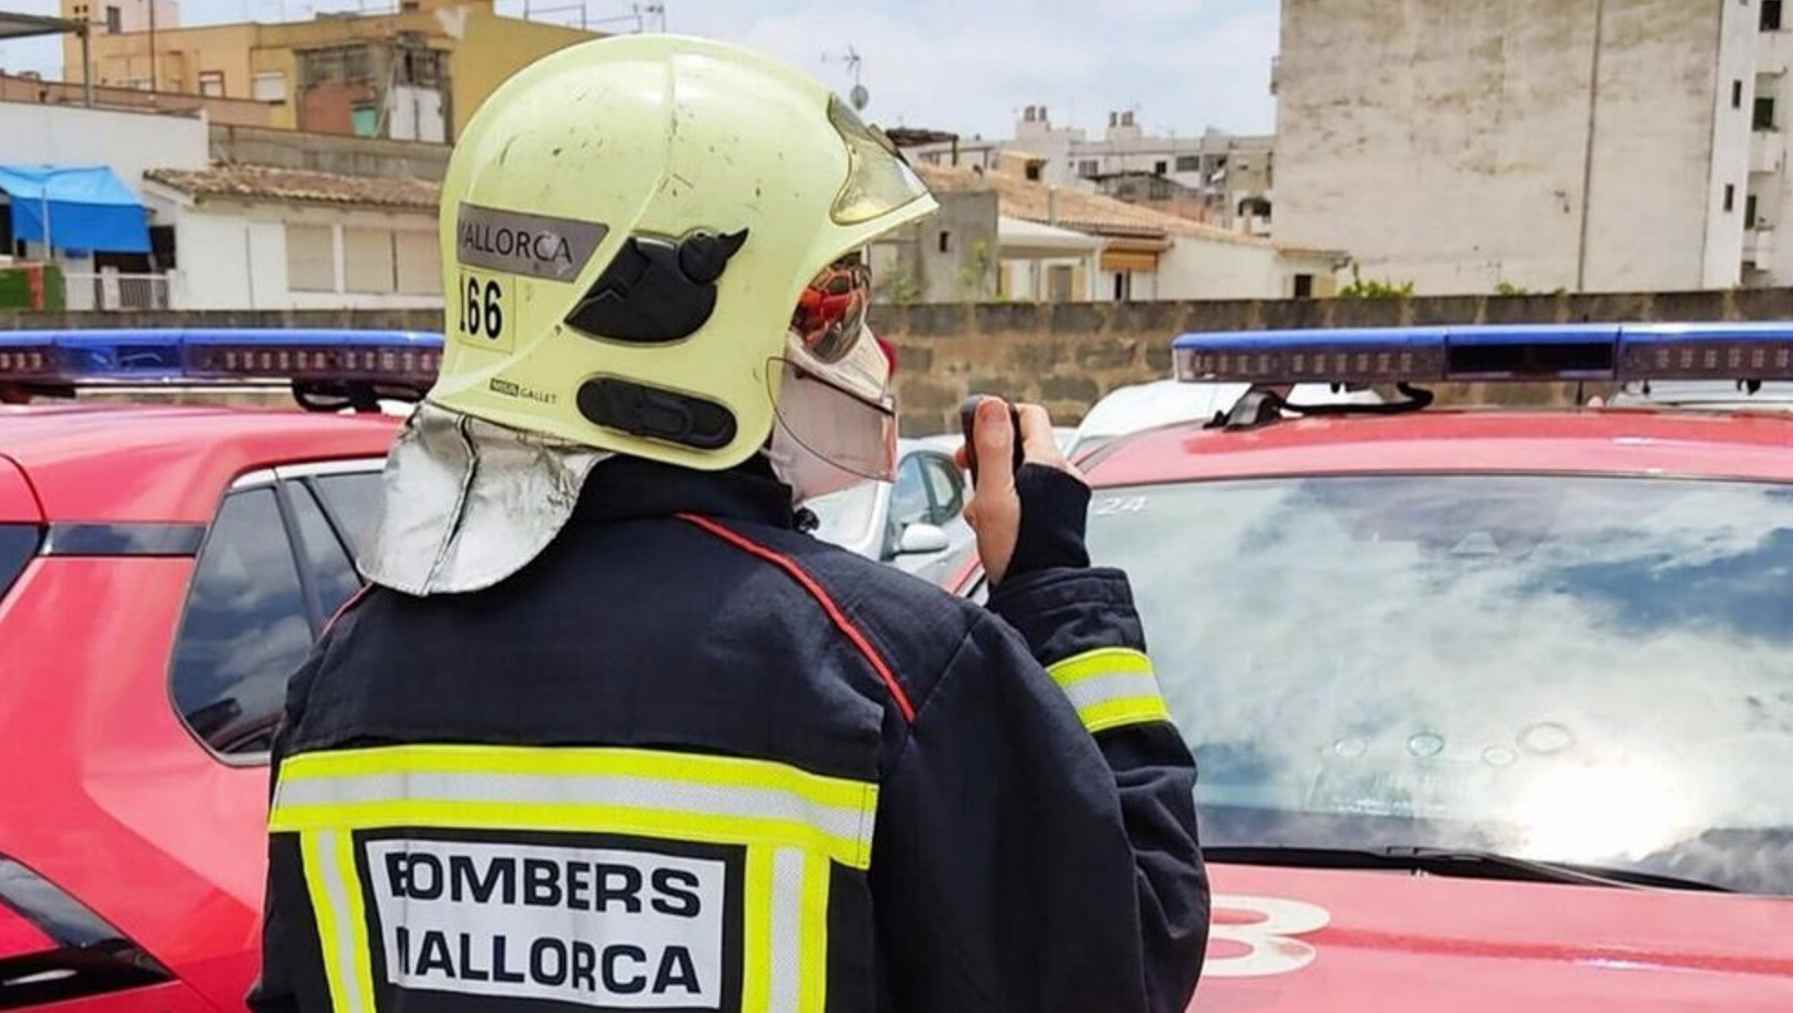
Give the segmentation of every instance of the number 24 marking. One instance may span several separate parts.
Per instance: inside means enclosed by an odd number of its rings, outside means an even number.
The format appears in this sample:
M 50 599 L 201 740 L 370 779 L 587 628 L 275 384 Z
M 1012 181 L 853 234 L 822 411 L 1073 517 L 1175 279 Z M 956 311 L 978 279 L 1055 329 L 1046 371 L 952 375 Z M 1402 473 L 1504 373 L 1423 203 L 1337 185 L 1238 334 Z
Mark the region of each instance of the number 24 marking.
M 459 300 L 461 307 L 459 326 L 463 332 L 472 336 L 485 336 L 490 339 L 497 339 L 504 326 L 501 298 L 502 292 L 498 282 L 490 280 L 484 286 L 475 278 L 465 278 L 463 284 L 463 298 Z

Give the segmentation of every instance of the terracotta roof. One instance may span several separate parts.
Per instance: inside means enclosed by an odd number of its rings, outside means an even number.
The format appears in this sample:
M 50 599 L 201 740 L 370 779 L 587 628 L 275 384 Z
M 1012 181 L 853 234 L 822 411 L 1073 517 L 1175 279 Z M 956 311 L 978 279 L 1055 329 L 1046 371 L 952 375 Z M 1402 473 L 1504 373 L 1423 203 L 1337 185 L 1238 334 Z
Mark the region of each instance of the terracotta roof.
M 1043 184 L 1000 172 L 977 173 L 973 169 L 944 167 L 924 163 L 913 166 L 932 191 L 993 190 L 998 194 L 1001 215 L 1104 235 L 1153 236 L 1175 235 L 1254 246 L 1271 246 L 1267 239 L 1237 233 L 1082 190 Z M 1051 221 L 1050 204 L 1052 191 L 1055 199 L 1055 221 Z
M 217 163 L 205 170 L 149 169 L 144 177 L 195 197 L 228 197 L 261 200 L 386 207 L 435 212 L 439 199 L 439 186 L 435 181 L 406 177 L 369 177 L 245 164 Z

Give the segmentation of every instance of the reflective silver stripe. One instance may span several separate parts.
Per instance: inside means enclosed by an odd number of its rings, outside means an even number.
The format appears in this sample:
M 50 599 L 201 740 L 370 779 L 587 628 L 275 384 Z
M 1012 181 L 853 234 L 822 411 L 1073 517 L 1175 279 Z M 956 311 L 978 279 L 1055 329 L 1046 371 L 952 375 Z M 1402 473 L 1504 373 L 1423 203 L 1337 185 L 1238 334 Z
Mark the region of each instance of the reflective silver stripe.
M 868 846 L 874 828 L 861 809 L 825 805 L 796 793 L 776 789 L 696 783 L 669 779 L 607 775 L 476 774 L 416 772 L 403 774 L 373 774 L 348 777 L 282 778 L 277 789 L 275 808 L 306 805 L 385 802 L 400 800 L 512 803 L 608 805 L 739 818 L 783 820 L 802 824 L 842 840 Z
M 1063 686 L 1065 693 L 1078 711 L 1099 704 L 1120 700 L 1160 696 L 1160 690 L 1152 672 L 1138 672 L 1089 676 Z
M 353 1011 L 360 1005 L 354 930 L 350 918 L 349 899 L 343 874 L 339 867 L 337 831 L 317 831 L 315 838 L 317 873 L 323 882 L 331 911 L 324 913 L 315 912 L 315 917 L 330 917 L 335 925 L 336 953 L 325 958 L 335 960 L 344 1000 Z
M 801 993 L 802 964 L 801 943 L 805 866 L 806 856 L 801 849 L 781 848 L 774 853 L 770 903 L 769 994 L 768 1013 L 798 1013 Z

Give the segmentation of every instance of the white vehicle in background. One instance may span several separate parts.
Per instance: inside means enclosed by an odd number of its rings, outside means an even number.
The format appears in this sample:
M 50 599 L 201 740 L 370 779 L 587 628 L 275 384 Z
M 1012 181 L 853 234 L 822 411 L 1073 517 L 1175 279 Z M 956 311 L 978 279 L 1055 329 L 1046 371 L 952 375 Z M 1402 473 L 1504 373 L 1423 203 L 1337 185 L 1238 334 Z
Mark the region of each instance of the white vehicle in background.
M 1249 389 L 1249 384 L 1177 382 L 1173 378 L 1117 388 L 1100 399 L 1082 420 L 1064 453 L 1077 464 L 1081 455 L 1122 435 L 1179 422 L 1207 419 L 1227 410 Z M 1291 403 L 1305 405 L 1350 404 L 1381 404 L 1386 400 L 1375 390 L 1366 388 L 1352 389 L 1321 383 L 1296 384 L 1287 399 Z
M 1626 385 L 1617 390 L 1606 402 L 1608 407 L 1677 408 L 1689 410 L 1735 412 L 1750 411 L 1793 412 L 1793 382 L 1770 380 L 1752 388 L 1741 381 L 1719 380 L 1691 380 L 1686 381 L 1658 381 L 1653 384 Z
M 941 585 L 973 545 L 973 531 L 961 515 L 969 491 L 966 476 L 957 466 L 952 455 L 962 441 L 960 435 L 900 440 L 896 479 L 893 483 L 869 481 L 801 504 L 820 520 L 814 536 Z

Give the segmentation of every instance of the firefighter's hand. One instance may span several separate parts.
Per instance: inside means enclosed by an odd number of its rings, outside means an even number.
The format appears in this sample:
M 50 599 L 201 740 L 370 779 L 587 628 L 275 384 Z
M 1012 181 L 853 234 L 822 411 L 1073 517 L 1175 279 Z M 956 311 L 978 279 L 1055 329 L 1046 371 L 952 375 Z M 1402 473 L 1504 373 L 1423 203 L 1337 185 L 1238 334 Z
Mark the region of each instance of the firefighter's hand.
M 970 453 L 978 455 L 980 478 L 964 516 L 976 533 L 978 553 L 991 585 L 1000 583 L 1013 564 L 1020 537 L 1022 509 L 1019 487 L 1012 470 L 1013 425 L 1005 401 L 992 397 L 983 399 L 976 412 L 973 447 L 966 445 L 956 454 L 959 465 L 967 467 Z M 1041 405 L 1018 404 L 1026 470 L 1036 464 L 1071 477 L 1085 489 L 1085 481 L 1068 463 L 1056 445 L 1050 416 Z M 1043 483 L 1029 482 L 1030 488 L 1039 488 Z

